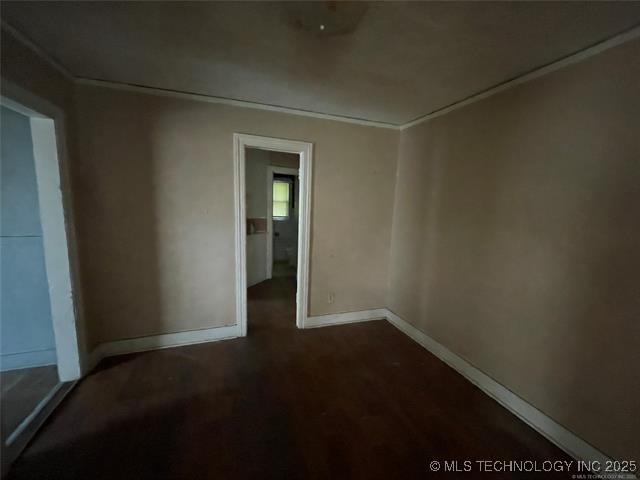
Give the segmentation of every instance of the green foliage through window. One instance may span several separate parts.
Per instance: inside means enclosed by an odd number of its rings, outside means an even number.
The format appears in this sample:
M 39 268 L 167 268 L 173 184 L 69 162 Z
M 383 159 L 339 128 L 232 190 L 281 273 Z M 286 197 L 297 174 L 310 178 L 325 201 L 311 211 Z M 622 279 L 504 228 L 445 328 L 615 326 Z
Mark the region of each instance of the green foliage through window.
M 273 183 L 273 215 L 274 219 L 285 219 L 289 217 L 290 189 L 290 182 L 274 180 Z

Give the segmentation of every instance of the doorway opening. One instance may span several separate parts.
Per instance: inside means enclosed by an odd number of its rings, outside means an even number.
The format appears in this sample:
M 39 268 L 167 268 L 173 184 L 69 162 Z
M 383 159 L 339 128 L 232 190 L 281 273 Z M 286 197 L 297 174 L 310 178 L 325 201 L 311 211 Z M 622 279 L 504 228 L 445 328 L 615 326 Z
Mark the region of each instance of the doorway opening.
M 65 154 L 60 142 L 63 130 L 62 117 L 57 108 L 5 82 L 4 91 L 13 93 L 26 103 L 20 103 L 4 95 L 0 98 L 1 134 L 0 169 L 1 217 L 0 227 L 1 291 L 2 299 L 0 319 L 0 365 L 2 440 L 2 467 L 4 471 L 71 387 L 73 381 L 80 377 L 80 365 L 65 218 L 60 177 L 60 157 Z
M 299 159 L 297 155 L 277 152 L 270 152 L 271 164 L 267 169 L 267 225 L 266 266 L 266 278 L 295 278 L 297 273 L 298 254 L 297 249 L 298 238 L 299 174 Z M 274 164 L 284 164 L 289 166 L 279 166 Z
M 295 312 L 295 323 L 298 328 L 303 328 L 307 317 L 309 252 L 310 200 L 312 145 L 308 143 L 248 135 L 234 134 L 235 186 L 236 190 L 236 304 L 238 336 L 247 335 L 247 287 L 251 288 L 252 295 L 279 296 L 279 301 L 286 301 L 282 296 L 289 296 Z

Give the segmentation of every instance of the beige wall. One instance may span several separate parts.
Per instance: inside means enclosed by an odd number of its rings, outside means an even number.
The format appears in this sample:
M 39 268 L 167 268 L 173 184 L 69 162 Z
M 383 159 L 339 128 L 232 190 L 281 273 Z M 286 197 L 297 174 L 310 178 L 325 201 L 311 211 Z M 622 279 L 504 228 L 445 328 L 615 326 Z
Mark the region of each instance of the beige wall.
M 83 282 L 92 346 L 95 342 L 234 323 L 232 132 L 242 132 L 315 142 L 310 314 L 388 307 L 605 452 L 621 458 L 640 457 L 637 438 L 639 426 L 640 252 L 640 147 L 638 117 L 640 110 L 640 44 L 638 40 L 401 133 L 397 186 L 393 203 L 398 134 L 393 131 L 269 112 L 78 86 L 76 124 L 72 83 L 2 31 L 2 76 L 65 110 L 72 182 L 63 186 L 76 205 Z M 336 291 L 336 304 L 326 304 L 327 292 Z
M 314 142 L 315 157 L 312 214 L 310 315 L 383 307 L 386 286 L 398 132 L 390 130 L 270 112 L 75 85 L 19 41 L 2 30 L 2 77 L 60 107 L 65 113 L 69 159 L 69 182 L 64 186 L 78 216 L 70 227 L 77 228 L 82 284 L 76 293 L 86 307 L 88 344 L 91 349 L 97 342 L 232 324 L 235 320 L 233 210 L 232 133 L 241 132 Z M 329 290 L 336 293 L 334 305 L 326 302 Z M 354 234 L 336 237 L 334 231 L 348 231 Z
M 392 241 L 389 308 L 604 452 L 620 458 L 640 458 L 640 242 L 640 41 L 636 40 L 574 65 L 410 129 L 401 136 Z
M 81 200 L 79 214 L 88 315 L 91 320 L 92 343 L 146 335 L 235 324 L 235 283 L 233 177 L 233 132 L 238 132 L 314 142 L 314 156 L 311 246 L 310 315 L 384 307 L 386 289 L 398 132 L 390 130 L 270 112 L 79 85 L 77 92 L 79 155 L 78 195 Z M 326 301 L 329 291 L 337 292 L 334 305 Z

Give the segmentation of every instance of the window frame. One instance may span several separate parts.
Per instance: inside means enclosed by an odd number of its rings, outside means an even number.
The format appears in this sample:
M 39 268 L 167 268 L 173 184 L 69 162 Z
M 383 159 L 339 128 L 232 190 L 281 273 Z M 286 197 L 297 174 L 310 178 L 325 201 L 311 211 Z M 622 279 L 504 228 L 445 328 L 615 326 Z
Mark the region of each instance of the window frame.
M 290 180 L 286 179 L 280 179 L 272 178 L 271 189 L 272 194 L 271 197 L 271 202 L 270 206 L 272 219 L 279 222 L 284 221 L 288 221 L 291 217 L 292 209 L 291 204 L 291 200 L 294 193 L 292 191 L 294 187 L 294 183 Z M 275 183 L 283 183 L 287 184 L 288 188 L 287 209 L 287 216 L 276 216 L 274 213 L 274 204 L 275 202 L 273 194 L 273 187 Z

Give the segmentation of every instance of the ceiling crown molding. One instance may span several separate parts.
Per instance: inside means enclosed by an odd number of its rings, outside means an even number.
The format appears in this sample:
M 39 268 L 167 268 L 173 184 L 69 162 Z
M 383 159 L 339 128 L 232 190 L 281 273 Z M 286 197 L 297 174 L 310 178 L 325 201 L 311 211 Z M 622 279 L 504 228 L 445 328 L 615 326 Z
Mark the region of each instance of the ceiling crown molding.
M 62 64 L 13 26 L 2 20 L 2 28 L 33 51 L 70 81 L 80 84 L 182 99 L 276 112 L 313 118 L 395 130 L 404 130 L 449 113 L 514 87 L 530 81 L 591 57 L 619 45 L 640 37 L 640 24 L 625 31 L 547 64 L 482 91 L 466 98 L 402 124 L 393 124 L 385 122 L 317 112 L 293 108 L 201 94 L 126 83 L 76 77 Z
M 83 85 L 87 85 L 159 96 L 184 99 L 208 103 L 220 104 L 238 107 L 269 111 L 288 114 L 361 125 L 365 126 L 398 130 L 400 125 L 332 114 L 328 114 L 292 108 L 240 100 L 201 94 L 154 87 L 117 82 L 107 81 L 98 79 L 76 78 L 76 83 Z
M 17 29 L 4 20 L 1 20 L 1 28 L 22 43 L 28 48 L 30 49 L 46 62 L 60 73 L 67 79 L 71 81 L 75 81 L 75 76 L 63 65 L 33 41 Z
M 433 119 L 469 105 L 519 85 L 525 83 L 586 59 L 600 53 L 634 39 L 640 37 L 640 25 L 637 25 L 625 31 L 607 39 L 568 55 L 562 58 L 501 83 L 464 99 L 430 113 L 417 118 L 400 126 L 400 130 L 404 130 L 427 121 Z

